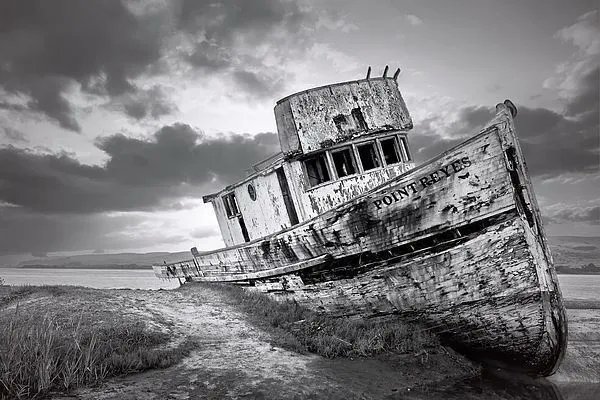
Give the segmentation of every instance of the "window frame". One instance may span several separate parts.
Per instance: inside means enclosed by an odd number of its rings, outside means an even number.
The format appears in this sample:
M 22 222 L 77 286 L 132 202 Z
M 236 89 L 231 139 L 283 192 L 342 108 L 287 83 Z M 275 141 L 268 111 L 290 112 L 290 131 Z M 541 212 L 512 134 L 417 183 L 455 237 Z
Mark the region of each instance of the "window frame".
M 356 156 L 353 143 L 352 145 L 339 146 L 341 147 L 325 151 L 330 154 L 331 158 L 331 162 L 332 168 L 335 174 L 336 180 L 343 179 L 350 176 L 360 173 L 357 163 Z M 340 177 L 338 174 L 337 168 L 334 161 L 333 157 L 334 153 L 340 153 L 344 151 L 348 151 L 350 155 L 351 159 L 351 163 L 354 170 L 354 172 L 348 174 Z
M 353 144 L 353 147 L 355 147 L 356 153 L 356 157 L 359 162 L 361 174 L 368 171 L 372 171 L 383 167 L 382 153 L 381 153 L 379 148 L 377 144 L 377 139 L 372 139 Z M 374 148 L 378 166 L 369 169 L 365 169 L 362 158 L 360 154 L 359 147 L 365 146 L 370 145 Z
M 308 189 L 310 189 L 326 184 L 335 180 L 334 176 L 331 169 L 332 161 L 329 156 L 327 151 L 315 153 L 308 156 L 301 161 L 303 171 L 305 178 L 306 184 Z M 325 180 L 314 185 L 311 185 L 311 182 L 306 163 L 308 161 L 312 158 L 316 158 L 322 156 L 324 157 L 326 169 L 328 176 L 328 180 Z
M 379 137 L 370 137 L 360 138 L 352 143 L 340 143 L 323 150 L 312 153 L 303 157 L 299 161 L 301 162 L 304 175 L 305 189 L 306 192 L 339 180 L 343 180 L 366 172 L 370 173 L 379 169 L 383 169 L 400 165 L 406 163 L 412 162 L 412 158 L 408 146 L 405 133 L 399 131 Z M 329 177 L 329 180 L 311 186 L 307 168 L 305 162 L 311 159 L 320 156 L 324 156 Z M 350 149 L 353 159 L 354 173 L 341 177 L 338 176 L 332 154 L 346 149 Z M 371 143 L 375 148 L 380 166 L 367 170 L 364 169 L 358 147 Z M 386 162 L 381 141 L 393 140 L 398 162 L 390 164 Z
M 405 135 L 402 135 L 398 137 L 398 138 L 403 158 L 403 162 L 413 162 L 412 157 L 408 144 L 408 142 Z
M 380 150 L 381 151 L 382 161 L 385 165 L 385 167 L 396 165 L 404 162 L 401 150 L 398 139 L 398 134 L 393 135 L 377 139 Z M 388 163 L 386 159 L 385 154 L 383 150 L 383 146 L 382 141 L 393 140 L 394 147 L 398 161 L 394 163 Z
M 239 204 L 237 203 L 237 199 L 234 191 L 228 193 L 221 196 L 222 201 L 224 205 L 226 217 L 230 219 L 240 216 L 241 212 L 239 208 Z M 235 209 L 236 212 L 233 211 L 232 204 Z

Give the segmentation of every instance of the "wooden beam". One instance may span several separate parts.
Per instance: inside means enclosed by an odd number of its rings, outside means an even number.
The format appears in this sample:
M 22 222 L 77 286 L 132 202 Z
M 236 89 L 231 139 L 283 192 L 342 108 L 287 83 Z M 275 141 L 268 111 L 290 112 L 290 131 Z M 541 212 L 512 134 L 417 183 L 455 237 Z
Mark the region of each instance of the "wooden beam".
M 249 281 L 257 279 L 261 279 L 283 275 L 294 272 L 313 267 L 320 264 L 331 261 L 333 258 L 330 254 L 326 254 L 308 260 L 304 260 L 287 266 L 281 267 L 249 273 L 234 273 L 228 274 L 220 273 L 216 276 L 193 277 L 193 281 L 212 282 L 230 282 Z

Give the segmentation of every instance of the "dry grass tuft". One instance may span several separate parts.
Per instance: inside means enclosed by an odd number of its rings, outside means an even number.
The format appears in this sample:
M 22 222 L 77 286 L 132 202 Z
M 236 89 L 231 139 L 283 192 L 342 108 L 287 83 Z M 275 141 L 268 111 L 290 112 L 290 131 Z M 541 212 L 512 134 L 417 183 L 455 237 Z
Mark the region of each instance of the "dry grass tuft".
M 18 304 L 1 310 L 0 317 L 0 398 L 27 398 L 40 397 L 52 391 L 66 392 L 77 387 L 96 384 L 110 376 L 122 375 L 154 368 L 165 368 L 179 361 L 193 348 L 193 344 L 187 342 L 175 348 L 164 346 L 171 340 L 167 333 L 149 330 L 145 323 L 120 314 L 103 310 L 102 302 L 97 302 L 98 314 L 89 308 L 74 314 L 72 307 L 23 307 Z M 14 302 L 26 298 L 25 292 L 29 294 L 37 292 L 53 296 L 61 296 L 72 291 L 93 296 L 95 292 L 78 289 L 25 287 L 6 293 L 0 299 L 0 305 Z M 57 302 L 61 304 L 74 301 L 72 296 Z
M 250 291 L 234 285 L 219 285 L 220 288 L 230 294 L 231 299 L 241 307 L 255 323 L 269 326 L 275 334 L 274 338 L 278 345 L 300 352 L 308 351 L 330 358 L 341 357 L 370 356 L 386 352 L 405 353 L 417 353 L 427 349 L 440 346 L 439 339 L 434 335 L 422 329 L 419 325 L 397 320 L 364 320 L 344 318 L 334 318 L 311 311 L 291 301 L 277 301 L 262 293 Z

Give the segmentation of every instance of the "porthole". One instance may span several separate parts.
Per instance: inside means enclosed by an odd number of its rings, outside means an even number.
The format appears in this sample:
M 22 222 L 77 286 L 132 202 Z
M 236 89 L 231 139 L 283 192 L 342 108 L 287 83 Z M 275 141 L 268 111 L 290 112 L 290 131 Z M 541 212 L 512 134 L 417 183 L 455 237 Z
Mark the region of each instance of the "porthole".
M 247 187 L 248 193 L 251 199 L 251 200 L 255 201 L 257 197 L 256 195 L 256 191 L 254 185 L 250 184 Z

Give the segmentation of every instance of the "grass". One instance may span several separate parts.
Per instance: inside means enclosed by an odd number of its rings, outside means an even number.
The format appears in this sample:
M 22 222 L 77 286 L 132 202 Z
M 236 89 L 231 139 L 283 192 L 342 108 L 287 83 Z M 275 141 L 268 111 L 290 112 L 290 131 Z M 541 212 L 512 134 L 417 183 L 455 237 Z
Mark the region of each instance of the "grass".
M 345 318 L 335 318 L 314 312 L 291 301 L 277 301 L 262 293 L 250 291 L 234 285 L 220 285 L 220 288 L 229 294 L 232 301 L 248 315 L 252 321 L 267 328 L 273 333 L 274 341 L 280 346 L 299 352 L 312 352 L 328 358 L 345 357 L 365 357 L 387 352 L 402 353 L 423 353 L 430 349 L 441 347 L 439 339 L 418 325 L 398 320 L 364 320 Z M 214 284 L 209 286 L 215 288 Z
M 149 329 L 146 323 L 124 313 L 111 311 L 105 304 L 102 292 L 80 288 L 50 287 L 23 287 L 11 288 L 3 287 L 0 291 L 0 368 L 0 398 L 27 398 L 42 397 L 51 392 L 66 392 L 77 387 L 97 384 L 108 377 L 127 374 L 154 368 L 165 368 L 181 360 L 193 347 L 193 343 L 186 342 L 175 347 L 166 345 L 170 342 L 170 335 L 162 330 Z M 43 308 L 36 304 L 34 294 L 45 299 Z

